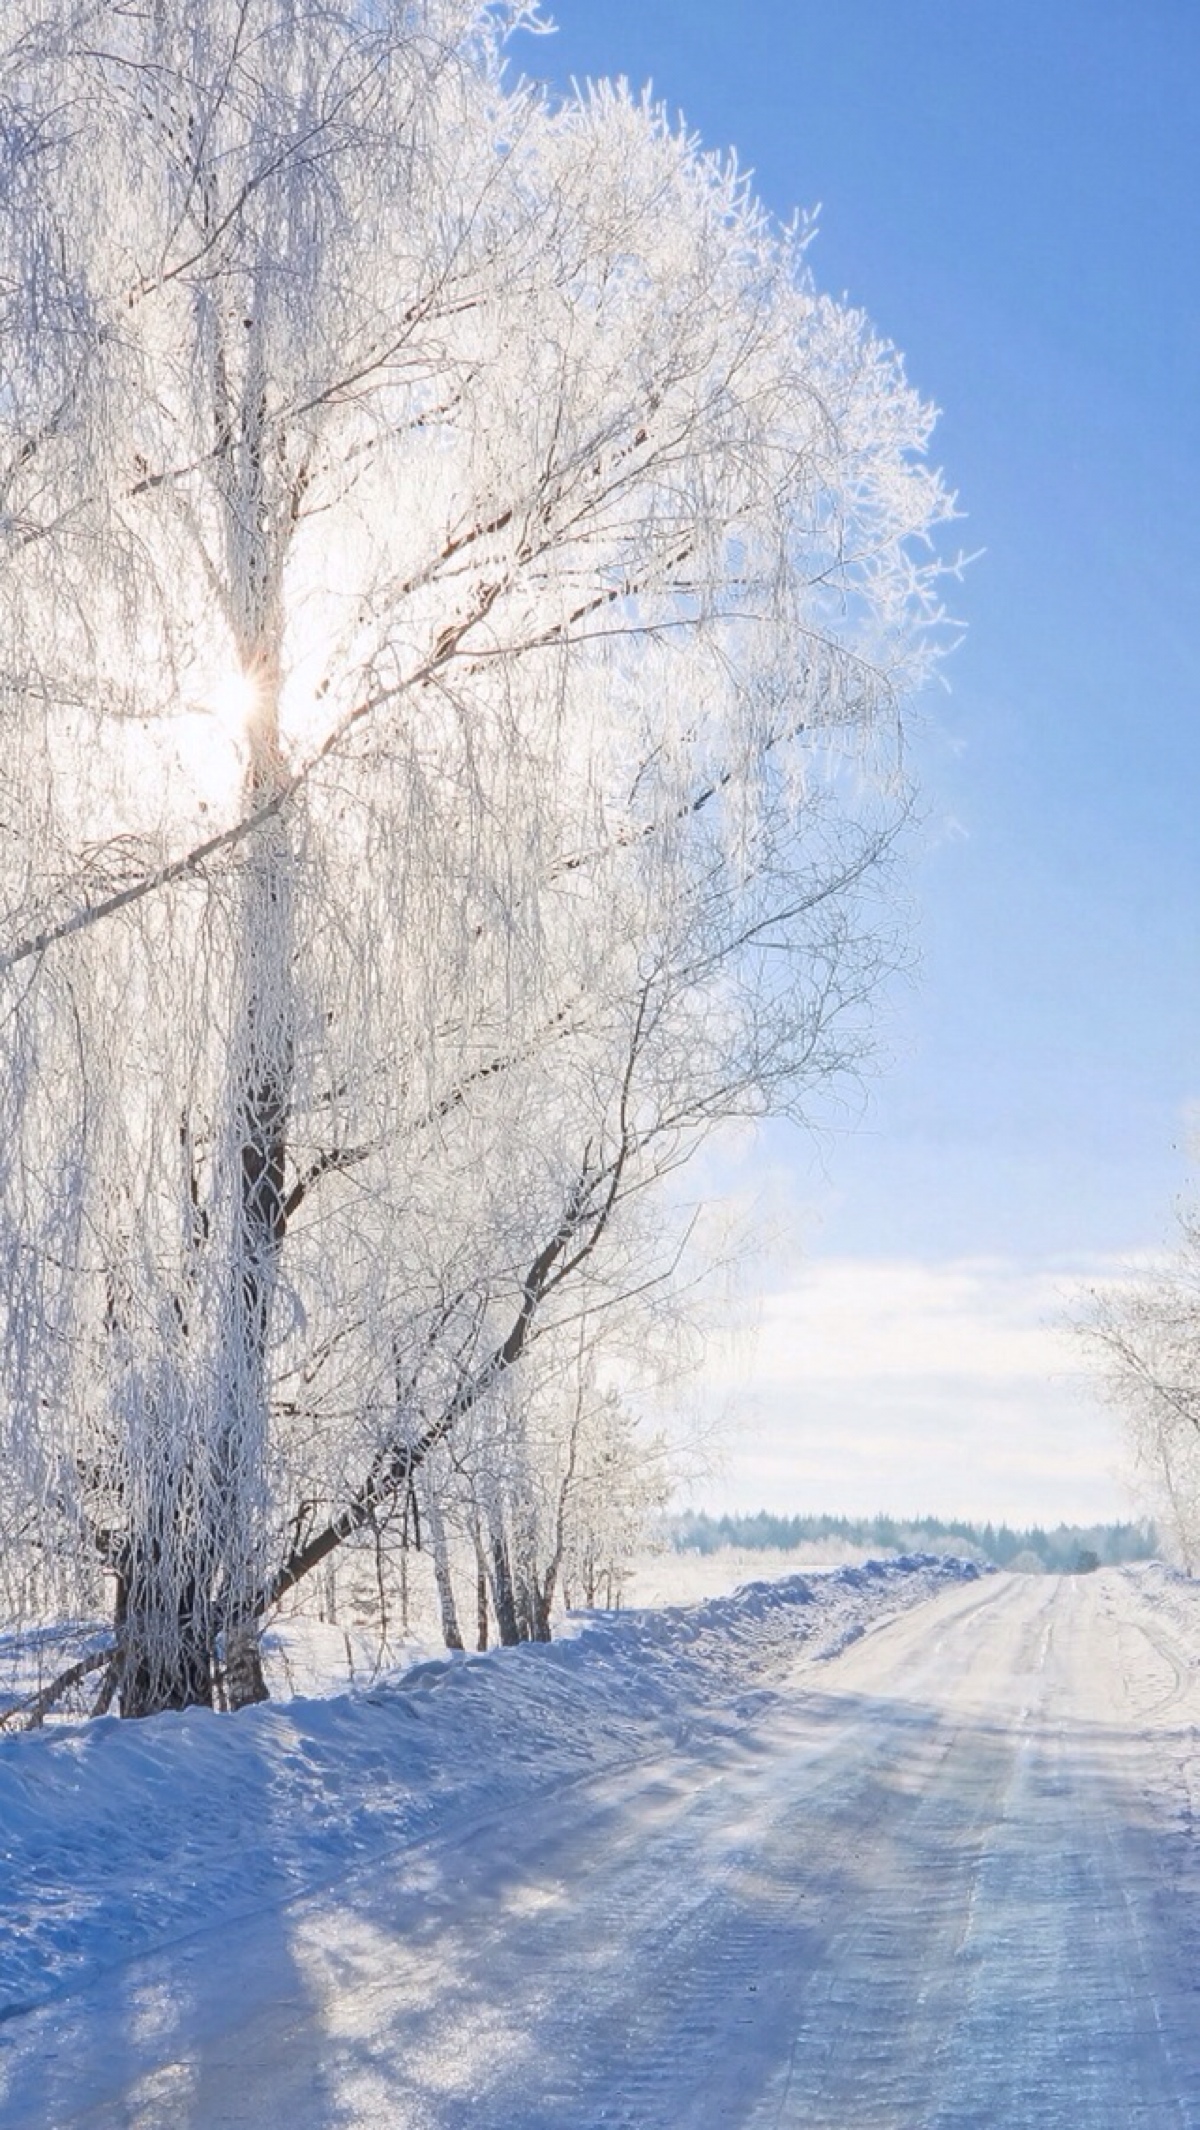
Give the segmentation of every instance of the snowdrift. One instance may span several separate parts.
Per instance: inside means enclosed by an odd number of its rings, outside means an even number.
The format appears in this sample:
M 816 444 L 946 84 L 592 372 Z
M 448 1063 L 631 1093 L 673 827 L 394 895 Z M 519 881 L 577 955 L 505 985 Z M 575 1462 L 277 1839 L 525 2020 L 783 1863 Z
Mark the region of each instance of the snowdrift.
M 225 1719 L 197 1710 L 127 1724 L 110 1718 L 0 1740 L 1 1913 L 0 2017 L 8 2017 L 182 1934 L 245 1916 L 464 1827 L 477 1825 L 593 1771 L 657 1751 L 700 1726 L 735 1727 L 797 1660 L 827 1659 L 873 1624 L 979 1571 L 973 1564 L 918 1556 L 743 1587 L 697 1607 L 572 1617 L 558 1642 L 419 1663 L 360 1694 L 264 1705 Z

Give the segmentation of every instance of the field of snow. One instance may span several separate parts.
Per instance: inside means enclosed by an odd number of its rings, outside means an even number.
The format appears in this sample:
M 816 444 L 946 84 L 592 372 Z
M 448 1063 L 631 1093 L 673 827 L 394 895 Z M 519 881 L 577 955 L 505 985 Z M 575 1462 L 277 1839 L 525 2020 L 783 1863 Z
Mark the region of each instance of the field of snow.
M 690 1605 L 730 1593 L 749 1581 L 778 1579 L 800 1573 L 809 1576 L 837 1566 L 860 1566 L 873 1556 L 867 1548 L 845 1547 L 837 1551 L 816 1544 L 791 1549 L 724 1546 L 710 1552 L 662 1550 L 637 1554 L 626 1572 L 621 1602 L 632 1607 Z
M 108 1720 L 0 1743 L 6 1926 L 0 1956 L 0 2126 L 132 2130 L 663 2130 L 1200 2130 L 1196 1815 L 1200 1808 L 1200 1590 L 1161 1570 L 1026 1579 L 913 1561 L 760 1584 L 692 1609 L 588 1618 L 558 1644 L 425 1664 L 364 1694 L 254 1709 L 224 1721 L 195 1712 L 131 1726 Z

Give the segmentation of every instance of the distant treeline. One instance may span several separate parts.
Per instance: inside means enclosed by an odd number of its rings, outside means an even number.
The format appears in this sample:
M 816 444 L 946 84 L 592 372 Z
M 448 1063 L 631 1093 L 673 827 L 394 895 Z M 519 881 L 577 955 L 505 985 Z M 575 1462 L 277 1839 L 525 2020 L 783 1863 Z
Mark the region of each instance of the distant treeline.
M 1149 1559 L 1158 1551 L 1153 1525 L 1129 1523 L 1014 1529 L 1005 1524 L 950 1522 L 931 1517 L 903 1521 L 883 1516 L 858 1519 L 824 1515 L 783 1517 L 763 1512 L 754 1515 L 713 1517 L 688 1512 L 671 1520 L 669 1530 L 673 1549 L 708 1554 L 724 1546 L 788 1551 L 812 1544 L 959 1555 L 1005 1567 L 1064 1572 Z

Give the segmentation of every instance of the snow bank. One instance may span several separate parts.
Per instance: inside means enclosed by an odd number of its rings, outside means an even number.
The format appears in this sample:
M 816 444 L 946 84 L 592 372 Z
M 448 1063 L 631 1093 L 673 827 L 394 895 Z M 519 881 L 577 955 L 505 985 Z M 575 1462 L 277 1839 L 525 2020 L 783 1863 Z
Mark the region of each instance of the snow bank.
M 268 1704 L 222 1720 L 196 1710 L 129 1724 L 111 1718 L 0 1740 L 0 2017 L 10 2016 L 170 1939 L 213 1922 L 224 1925 L 436 1836 L 476 1824 L 582 1774 L 650 1753 L 699 1724 L 733 1727 L 798 1658 L 827 1658 L 882 1619 L 980 1571 L 971 1564 L 919 1556 L 745 1586 L 733 1595 L 690 1608 L 573 1617 L 555 1644 L 423 1662 L 361 1694 Z

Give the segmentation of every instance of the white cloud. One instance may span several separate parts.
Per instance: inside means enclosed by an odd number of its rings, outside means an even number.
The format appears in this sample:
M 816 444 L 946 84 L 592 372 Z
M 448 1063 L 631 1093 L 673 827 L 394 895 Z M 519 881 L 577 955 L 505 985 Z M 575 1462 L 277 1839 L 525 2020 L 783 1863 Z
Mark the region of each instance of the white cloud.
M 1117 1424 L 1096 1395 L 1063 1318 L 1070 1298 L 1088 1284 L 1120 1276 L 1113 1264 L 1020 1263 L 1002 1258 L 943 1261 L 838 1258 L 812 1261 L 800 1275 L 764 1298 L 756 1329 L 712 1341 L 705 1373 L 704 1405 L 725 1411 L 729 1446 L 720 1476 L 702 1490 L 706 1500 L 735 1508 L 943 1514 L 1026 1521 L 1089 1520 L 1131 1513 L 1119 1479 L 1122 1457 Z

